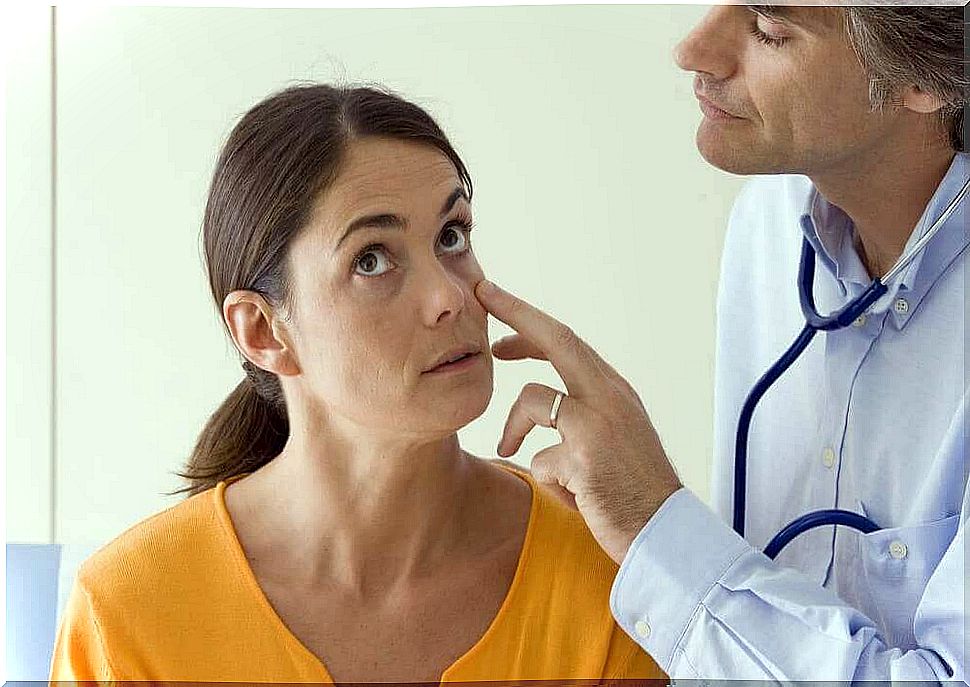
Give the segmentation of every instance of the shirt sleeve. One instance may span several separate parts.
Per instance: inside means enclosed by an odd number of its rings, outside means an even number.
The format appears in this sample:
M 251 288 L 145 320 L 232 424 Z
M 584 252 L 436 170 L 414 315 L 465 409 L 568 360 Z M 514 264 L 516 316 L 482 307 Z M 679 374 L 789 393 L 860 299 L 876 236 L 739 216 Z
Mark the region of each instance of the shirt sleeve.
M 686 488 L 672 495 L 636 537 L 615 579 L 609 603 L 619 625 L 650 654 L 672 678 L 804 680 L 966 680 L 966 610 L 963 602 L 965 582 L 965 534 L 970 502 L 970 486 L 965 493 L 958 528 L 928 582 L 916 612 L 915 631 L 918 646 L 907 650 L 889 646 L 870 619 L 797 571 L 777 565 L 742 539 Z
M 108 661 L 107 654 L 98 625 L 97 619 L 88 594 L 80 581 L 76 581 L 69 597 L 58 632 L 54 648 L 50 676 L 50 681 L 112 681 L 113 677 Z
M 611 638 L 609 653 L 603 671 L 603 678 L 611 680 L 639 680 L 634 685 L 650 685 L 654 681 L 663 680 L 666 686 L 667 677 L 654 660 L 646 651 L 630 638 L 624 630 L 614 625 L 615 629 Z

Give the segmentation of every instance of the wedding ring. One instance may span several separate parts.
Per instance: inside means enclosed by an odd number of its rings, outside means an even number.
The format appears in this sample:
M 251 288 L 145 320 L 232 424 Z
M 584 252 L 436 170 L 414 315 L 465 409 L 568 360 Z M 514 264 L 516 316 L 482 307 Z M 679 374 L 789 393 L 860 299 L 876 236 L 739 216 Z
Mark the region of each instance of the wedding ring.
M 561 392 L 558 392 L 553 402 L 550 413 L 550 427 L 557 430 L 557 423 L 560 406 L 565 395 Z

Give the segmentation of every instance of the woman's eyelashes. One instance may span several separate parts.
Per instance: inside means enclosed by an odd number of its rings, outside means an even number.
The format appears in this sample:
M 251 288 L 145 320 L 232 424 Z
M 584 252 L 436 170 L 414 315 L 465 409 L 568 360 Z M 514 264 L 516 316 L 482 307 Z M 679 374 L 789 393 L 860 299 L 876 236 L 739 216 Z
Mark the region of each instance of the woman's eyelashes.
M 370 244 L 360 251 L 353 260 L 353 271 L 355 275 L 366 277 L 381 277 L 397 267 L 391 258 L 389 249 L 383 244 Z M 437 237 L 436 242 L 436 253 L 440 255 L 461 256 L 470 251 L 470 233 L 473 227 L 472 220 L 463 218 L 452 221 L 444 227 Z
M 383 245 L 377 244 L 373 244 L 366 247 L 354 260 L 354 273 L 365 277 L 378 276 L 385 273 L 394 267 L 387 254 L 386 250 Z
M 438 245 L 445 247 L 443 252 L 454 254 L 462 254 L 466 252 L 470 249 L 470 233 L 474 225 L 471 220 L 460 219 L 446 225 L 438 237 Z

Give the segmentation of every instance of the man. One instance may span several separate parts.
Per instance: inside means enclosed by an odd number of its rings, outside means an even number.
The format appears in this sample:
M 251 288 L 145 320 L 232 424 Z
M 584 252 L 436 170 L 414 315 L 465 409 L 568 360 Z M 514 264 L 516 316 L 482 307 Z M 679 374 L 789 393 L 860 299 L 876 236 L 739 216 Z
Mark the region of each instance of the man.
M 535 455 L 531 471 L 577 507 L 604 549 L 620 564 L 610 603 L 617 621 L 671 676 L 787 680 L 968 680 L 965 536 L 970 507 L 966 437 L 968 386 L 964 370 L 964 281 L 970 237 L 966 199 L 870 310 L 845 329 L 821 333 L 758 405 L 749 441 L 746 539 L 732 531 L 734 445 L 740 409 L 748 391 L 804 326 L 796 286 L 800 248 L 805 238 L 818 258 L 813 293 L 821 312 L 839 308 L 887 271 L 919 239 L 970 176 L 970 157 L 963 150 L 962 109 L 966 101 L 961 7 L 715 7 L 675 51 L 680 67 L 695 73 L 695 90 L 705 115 L 697 134 L 697 147 L 708 162 L 733 173 L 756 175 L 735 203 L 726 240 L 718 305 L 714 497 L 718 516 L 682 487 L 634 389 L 566 326 L 485 281 L 476 290 L 485 307 L 519 333 L 493 345 L 498 358 L 547 358 L 564 379 L 568 396 L 540 384 L 527 385 L 511 410 L 498 451 L 511 456 L 534 425 L 557 427 L 563 442 Z M 806 532 L 771 561 L 760 551 L 779 529 L 801 514 L 825 508 L 843 508 L 868 517 L 884 529 L 870 534 L 828 526 Z

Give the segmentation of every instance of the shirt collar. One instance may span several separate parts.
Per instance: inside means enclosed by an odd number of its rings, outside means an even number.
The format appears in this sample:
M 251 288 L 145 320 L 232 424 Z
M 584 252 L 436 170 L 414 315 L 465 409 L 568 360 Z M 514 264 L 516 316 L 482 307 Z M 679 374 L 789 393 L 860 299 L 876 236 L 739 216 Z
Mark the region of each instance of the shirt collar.
M 936 235 L 897 278 L 890 283 L 888 292 L 869 309 L 874 313 L 882 313 L 901 298 L 906 302 L 893 308 L 893 316 L 900 329 L 906 325 L 942 274 L 970 244 L 967 210 L 970 196 L 966 196 Z M 815 250 L 820 262 L 837 280 L 844 294 L 854 298 L 872 281 L 854 247 L 855 232 L 850 218 L 839 208 L 825 200 L 813 185 L 806 200 L 800 220 L 802 231 Z M 925 234 L 970 177 L 970 153 L 957 153 L 944 177 L 923 212 L 904 248 L 903 255 Z
M 813 185 L 807 199 L 801 218 L 802 231 L 815 249 L 816 253 L 824 267 L 837 279 L 844 294 L 848 283 L 868 284 L 870 280 L 866 271 L 853 247 L 854 228 L 850 218 L 841 209 L 827 201 Z

